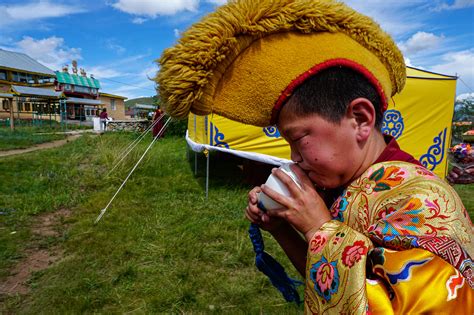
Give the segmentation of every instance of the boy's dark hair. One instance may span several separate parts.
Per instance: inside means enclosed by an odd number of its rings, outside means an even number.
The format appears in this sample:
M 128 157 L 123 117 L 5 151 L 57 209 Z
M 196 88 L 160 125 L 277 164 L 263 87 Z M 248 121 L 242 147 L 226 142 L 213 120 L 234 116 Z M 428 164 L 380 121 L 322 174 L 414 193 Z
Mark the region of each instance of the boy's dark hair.
M 381 110 L 381 101 L 376 89 L 363 75 L 354 70 L 347 68 L 336 67 L 324 70 L 317 74 L 309 78 L 295 90 L 285 106 L 290 106 L 292 111 L 297 115 L 316 114 L 327 120 L 335 123 L 339 123 L 345 114 L 348 106 L 354 99 L 361 97 L 368 99 L 374 106 L 376 113 L 376 117 L 375 128 L 380 130 L 382 125 L 383 117 Z

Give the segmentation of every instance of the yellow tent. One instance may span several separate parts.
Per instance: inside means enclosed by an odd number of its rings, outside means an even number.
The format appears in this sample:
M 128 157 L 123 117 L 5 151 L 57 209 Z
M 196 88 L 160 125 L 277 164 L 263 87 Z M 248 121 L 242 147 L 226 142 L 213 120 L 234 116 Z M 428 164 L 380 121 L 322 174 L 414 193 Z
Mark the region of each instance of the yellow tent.
M 428 169 L 434 171 L 438 176 L 445 178 L 447 171 L 447 156 L 451 135 L 451 126 L 454 109 L 456 82 L 456 77 L 443 75 L 407 67 L 407 82 L 403 91 L 391 100 L 389 107 L 384 116 L 383 132 L 388 133 L 395 137 L 403 150 L 408 152 L 418 159 Z M 223 151 L 246 158 L 277 165 L 290 160 L 290 150 L 289 146 L 274 126 L 260 128 L 233 121 L 218 115 L 200 116 L 189 114 L 187 142 L 194 151 L 213 150 Z

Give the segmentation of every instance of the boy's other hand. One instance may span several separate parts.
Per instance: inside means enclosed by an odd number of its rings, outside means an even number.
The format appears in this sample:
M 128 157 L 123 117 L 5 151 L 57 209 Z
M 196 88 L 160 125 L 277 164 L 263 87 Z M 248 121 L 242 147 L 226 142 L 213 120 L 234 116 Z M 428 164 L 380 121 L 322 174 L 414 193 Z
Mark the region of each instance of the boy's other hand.
M 258 225 L 264 230 L 271 232 L 275 231 L 279 228 L 285 223 L 283 219 L 276 217 L 271 217 L 267 214 L 262 211 L 257 205 L 258 202 L 257 193 L 261 192 L 261 188 L 257 186 L 250 191 L 248 195 L 248 205 L 245 211 L 245 216 L 250 222 Z
M 283 182 L 287 187 L 292 197 L 287 197 L 280 194 L 262 184 L 261 190 L 271 198 L 285 207 L 281 209 L 268 210 L 266 214 L 270 219 L 279 218 L 283 219 L 292 225 L 296 229 L 304 235 L 308 242 L 317 230 L 325 223 L 332 219 L 330 213 L 321 197 L 317 192 L 313 184 L 307 175 L 297 164 L 291 165 L 291 167 L 298 177 L 301 184 L 301 190 L 289 176 L 279 169 L 272 170 L 273 174 Z

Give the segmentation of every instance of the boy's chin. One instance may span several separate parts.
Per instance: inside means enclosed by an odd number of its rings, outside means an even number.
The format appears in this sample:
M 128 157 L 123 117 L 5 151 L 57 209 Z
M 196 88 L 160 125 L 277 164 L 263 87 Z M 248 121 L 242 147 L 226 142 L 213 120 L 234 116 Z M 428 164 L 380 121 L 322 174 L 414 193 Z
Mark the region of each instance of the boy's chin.
M 325 190 L 328 189 L 334 189 L 339 187 L 343 185 L 343 183 L 340 183 L 338 179 L 333 179 L 322 177 L 321 175 L 317 175 L 311 172 L 308 175 L 309 178 L 317 189 Z

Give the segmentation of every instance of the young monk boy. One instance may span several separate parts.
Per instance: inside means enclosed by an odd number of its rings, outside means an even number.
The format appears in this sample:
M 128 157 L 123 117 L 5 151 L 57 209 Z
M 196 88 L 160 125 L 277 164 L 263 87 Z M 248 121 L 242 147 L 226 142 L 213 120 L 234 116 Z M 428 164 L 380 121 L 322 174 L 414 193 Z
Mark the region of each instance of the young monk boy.
M 381 133 L 380 103 L 374 88 L 360 75 L 349 69 L 331 68 L 305 81 L 288 100 L 279 115 L 278 128 L 291 147 L 292 168 L 302 183 L 302 190 L 282 171 L 275 169 L 274 174 L 287 185 L 292 196 L 285 197 L 262 185 L 249 192 L 249 202 L 246 212 L 247 218 L 272 234 L 306 280 L 306 311 L 316 313 L 333 310 L 356 312 L 368 311 L 381 314 L 432 313 L 471 313 L 473 293 L 469 283 L 473 275 L 466 271 L 466 280 L 453 265 L 459 260 L 470 263 L 468 254 L 462 249 L 463 239 L 470 240 L 470 224 L 459 198 L 447 184 L 425 169 L 410 155 L 400 150 L 395 140 Z M 285 207 L 281 209 L 263 211 L 257 207 L 257 194 L 260 190 Z M 339 193 L 339 198 L 328 208 L 316 189 Z M 448 198 L 439 206 L 440 197 Z M 454 291 L 455 284 L 465 282 Z M 463 228 L 456 231 L 457 224 Z
M 159 62 L 161 67 L 156 79 L 169 115 L 184 118 L 190 112 L 203 115 L 215 113 L 237 121 L 258 126 L 276 125 L 291 147 L 292 168 L 302 183 L 301 190 L 282 171 L 274 170 L 275 175 L 288 186 L 292 197 L 283 197 L 263 185 L 250 191 L 246 217 L 272 234 L 305 279 L 305 313 L 474 313 L 473 242 L 472 224 L 459 198 L 449 185 L 424 168 L 410 155 L 400 150 L 394 139 L 383 136 L 379 128 L 389 98 L 403 89 L 406 76 L 403 57 L 391 38 L 372 20 L 335 1 L 325 0 L 238 0 L 221 7 L 185 32 L 177 45 L 165 51 Z M 284 208 L 264 213 L 258 208 L 256 193 L 261 190 L 281 204 Z

